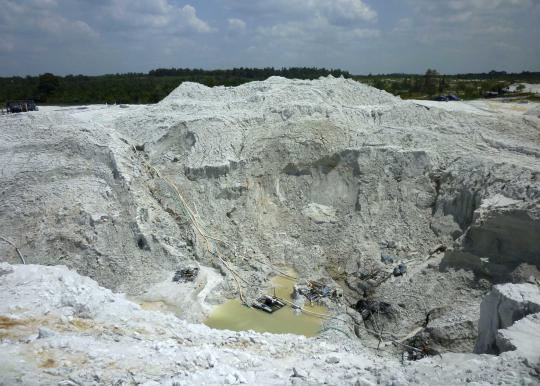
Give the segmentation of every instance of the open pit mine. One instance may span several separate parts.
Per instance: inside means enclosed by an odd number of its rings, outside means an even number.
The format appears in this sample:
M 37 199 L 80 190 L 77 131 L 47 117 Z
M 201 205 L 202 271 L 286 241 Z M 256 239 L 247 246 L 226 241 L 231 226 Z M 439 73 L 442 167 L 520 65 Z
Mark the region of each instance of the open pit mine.
M 156 105 L 43 106 L 39 111 L 0 116 L 0 385 L 271 385 L 540 385 L 540 105 L 481 101 L 441 103 L 404 100 L 354 81 L 329 77 L 308 81 L 273 78 L 236 87 L 213 87 L 184 83 Z

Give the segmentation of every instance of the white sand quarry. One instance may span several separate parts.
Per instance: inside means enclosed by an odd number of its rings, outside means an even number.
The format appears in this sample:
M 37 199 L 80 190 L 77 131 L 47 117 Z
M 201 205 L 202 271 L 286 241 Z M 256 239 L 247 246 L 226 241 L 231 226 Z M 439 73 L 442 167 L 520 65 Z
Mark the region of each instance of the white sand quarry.
M 0 241 L 0 384 L 106 385 L 257 384 L 381 384 L 385 385 L 494 384 L 536 385 L 540 383 L 539 291 L 540 273 L 540 123 L 539 105 L 483 101 L 442 103 L 403 100 L 351 80 L 324 78 L 312 82 L 274 78 L 233 88 L 210 88 L 186 82 L 155 106 L 114 106 L 44 107 L 37 112 L 0 116 L 0 234 L 18 247 L 28 263 L 24 266 L 11 244 Z M 250 303 L 266 290 L 271 278 L 290 268 L 298 273 L 298 282 L 321 279 L 342 292 L 344 297 L 322 300 L 328 314 L 317 337 L 213 330 L 202 324 L 217 305 L 238 297 Z M 401 354 L 414 335 L 442 354 L 401 363 Z M 359 299 L 389 303 L 391 312 L 365 319 L 353 306 Z M 201 269 L 194 282 L 172 282 L 176 270 L 195 266 Z M 408 266 L 406 275 L 394 277 L 391 272 L 400 262 Z
M 513 92 L 517 91 L 518 86 L 521 84 L 524 86 L 523 92 L 532 93 L 540 93 L 540 84 L 518 83 L 510 86 L 509 89 L 512 93 Z

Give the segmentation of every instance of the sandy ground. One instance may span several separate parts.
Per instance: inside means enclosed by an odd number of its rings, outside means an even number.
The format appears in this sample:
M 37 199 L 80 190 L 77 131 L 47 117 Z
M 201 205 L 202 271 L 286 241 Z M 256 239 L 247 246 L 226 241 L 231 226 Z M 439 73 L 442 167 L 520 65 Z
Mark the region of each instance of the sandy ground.
M 530 111 L 538 110 L 539 104 L 535 102 L 527 102 L 529 103 L 506 101 L 489 99 L 487 100 L 460 101 L 443 102 L 424 100 L 413 100 L 411 101 L 420 105 L 432 108 L 438 108 L 447 111 L 468 113 L 487 116 L 500 114 L 507 115 L 523 115 Z
M 494 385 L 537 385 L 540 367 L 537 352 L 510 351 L 498 356 L 466 354 L 447 354 L 404 364 L 383 349 L 379 351 L 366 348 L 357 340 L 351 340 L 339 335 L 307 339 L 301 336 L 264 334 L 211 330 L 205 326 L 186 323 L 170 313 L 146 311 L 136 304 L 63 267 L 24 266 L 1 263 L 0 269 L 0 385 L 144 385 L 148 386 L 245 384 L 254 385 L 376 385 Z
M 540 93 L 540 84 L 534 84 L 524 83 L 520 83 L 523 84 L 525 87 L 524 92 L 535 93 Z M 516 91 L 519 84 L 514 84 L 509 87 L 509 88 L 512 92 Z

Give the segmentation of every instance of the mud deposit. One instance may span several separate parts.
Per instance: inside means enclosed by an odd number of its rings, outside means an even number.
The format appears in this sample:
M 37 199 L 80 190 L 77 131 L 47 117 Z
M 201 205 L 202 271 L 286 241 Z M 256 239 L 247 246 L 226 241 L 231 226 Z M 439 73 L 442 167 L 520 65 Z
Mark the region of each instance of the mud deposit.
M 319 317 L 311 315 L 295 310 L 289 305 L 271 314 L 252 308 L 247 307 L 241 303 L 239 299 L 233 299 L 215 308 L 204 324 L 212 328 L 223 329 L 235 331 L 247 331 L 266 332 L 278 334 L 285 334 L 290 333 L 309 337 L 316 336 L 320 331 L 323 319 Z M 267 293 L 292 302 L 293 300 L 291 296 L 294 284 L 294 280 L 283 276 L 279 276 L 272 279 L 272 287 Z M 309 305 L 302 307 L 307 311 L 323 315 L 328 314 L 325 306 Z

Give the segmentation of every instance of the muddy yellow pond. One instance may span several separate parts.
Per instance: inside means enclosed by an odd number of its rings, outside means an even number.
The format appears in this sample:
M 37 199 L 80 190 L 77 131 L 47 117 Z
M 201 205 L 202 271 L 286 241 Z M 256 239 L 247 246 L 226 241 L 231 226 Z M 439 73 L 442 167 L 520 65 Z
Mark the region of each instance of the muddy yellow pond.
M 315 316 L 295 311 L 288 305 L 271 314 L 253 308 L 249 308 L 243 305 L 238 299 L 234 299 L 216 307 L 205 322 L 206 325 L 212 328 L 239 331 L 252 330 L 258 332 L 266 332 L 279 334 L 290 333 L 309 337 L 316 336 L 320 331 L 323 320 Z M 280 298 L 290 300 L 295 281 L 283 276 L 272 279 L 272 288 L 267 292 L 273 296 L 275 288 L 275 295 Z M 309 311 L 321 314 L 326 314 L 326 308 L 322 306 L 310 306 L 306 305 L 304 308 Z

